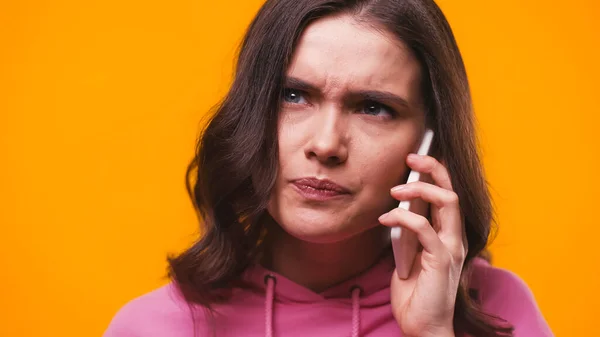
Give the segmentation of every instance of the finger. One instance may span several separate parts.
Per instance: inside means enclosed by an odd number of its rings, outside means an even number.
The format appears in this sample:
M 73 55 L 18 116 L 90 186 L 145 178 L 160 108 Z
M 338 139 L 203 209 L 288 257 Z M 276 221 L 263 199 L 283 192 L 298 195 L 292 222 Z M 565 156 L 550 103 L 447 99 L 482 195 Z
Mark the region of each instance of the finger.
M 433 157 L 425 155 L 410 154 L 407 159 L 407 163 L 410 168 L 422 173 L 425 173 L 430 175 L 436 185 L 449 190 L 453 190 L 451 181 L 449 173 L 446 167 Z
M 424 250 L 425 251 L 435 256 L 441 256 L 445 250 L 445 247 L 435 231 L 426 218 L 418 214 L 400 208 L 396 208 L 379 217 L 379 222 L 383 225 L 390 227 L 401 227 L 409 230 L 415 233 Z
M 416 198 L 420 198 L 427 202 L 432 204 L 440 208 L 453 210 L 459 212 L 460 210 L 458 196 L 454 191 L 443 188 L 439 186 L 420 181 L 416 181 L 408 184 L 400 185 L 396 186 L 391 189 L 391 196 L 400 201 L 404 200 L 408 200 Z
M 436 206 L 431 209 L 432 222 L 439 226 L 437 229 L 442 241 L 446 243 L 452 251 L 456 251 L 457 255 L 465 249 L 466 240 L 464 226 L 457 194 L 455 192 L 427 183 L 419 181 L 399 186 L 391 190 L 391 195 L 398 200 L 410 200 L 419 198 Z M 439 221 L 432 221 L 435 219 L 439 219 Z

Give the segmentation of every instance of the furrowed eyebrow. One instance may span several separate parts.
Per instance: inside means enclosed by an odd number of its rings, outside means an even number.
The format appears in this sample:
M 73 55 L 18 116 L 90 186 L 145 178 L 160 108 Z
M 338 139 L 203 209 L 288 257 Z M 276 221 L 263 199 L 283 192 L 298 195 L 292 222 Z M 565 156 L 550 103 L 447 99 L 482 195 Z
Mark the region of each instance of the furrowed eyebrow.
M 382 91 L 375 91 L 369 90 L 367 91 L 358 91 L 351 94 L 353 96 L 361 97 L 366 100 L 368 100 L 385 103 L 389 103 L 407 108 L 410 108 L 408 101 L 403 98 L 397 95 L 388 92 Z
M 397 95 L 386 91 L 368 90 L 362 90 L 358 91 L 348 92 L 347 97 L 356 98 L 360 98 L 364 100 L 368 100 L 405 107 L 406 108 L 411 108 L 407 100 Z M 288 76 L 285 79 L 285 86 L 299 90 L 310 92 L 320 92 L 320 90 L 314 85 L 298 78 Z
M 286 87 L 290 87 L 298 90 L 309 91 L 319 91 L 315 86 L 307 82 L 297 78 L 293 77 L 286 77 L 284 82 Z

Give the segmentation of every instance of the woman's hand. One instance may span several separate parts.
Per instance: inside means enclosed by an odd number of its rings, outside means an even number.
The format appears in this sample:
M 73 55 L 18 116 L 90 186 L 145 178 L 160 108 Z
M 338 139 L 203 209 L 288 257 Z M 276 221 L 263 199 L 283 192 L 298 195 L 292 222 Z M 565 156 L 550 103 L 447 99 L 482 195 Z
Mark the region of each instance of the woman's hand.
M 454 336 L 453 325 L 454 306 L 462 269 L 468 247 L 457 194 L 453 191 L 448 171 L 442 164 L 432 157 L 428 156 L 409 155 L 407 162 L 410 168 L 419 172 L 430 175 L 434 184 L 415 182 L 393 188 L 391 194 L 397 201 L 420 198 L 429 203 L 432 223 L 422 216 L 400 208 L 396 208 L 380 217 L 379 221 L 384 225 L 391 227 L 399 226 L 416 234 L 423 248 L 417 255 L 408 279 L 402 281 L 394 271 L 391 283 L 391 302 L 393 314 L 405 336 L 415 337 L 434 336 L 438 337 Z

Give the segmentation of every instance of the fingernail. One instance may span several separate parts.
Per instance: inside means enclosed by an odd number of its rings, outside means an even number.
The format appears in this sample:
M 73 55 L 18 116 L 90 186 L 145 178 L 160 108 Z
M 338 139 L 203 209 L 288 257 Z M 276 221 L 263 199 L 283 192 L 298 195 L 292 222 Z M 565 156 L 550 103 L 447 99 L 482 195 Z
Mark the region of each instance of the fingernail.
M 399 185 L 394 187 L 390 190 L 393 192 L 396 192 L 401 190 L 405 188 L 407 186 L 405 185 Z
M 389 213 L 384 213 L 386 214 L 381 215 L 378 219 L 380 222 L 385 220 L 389 215 Z
M 416 154 L 412 153 L 408 155 L 408 159 L 411 160 L 416 160 L 420 158 L 420 156 Z

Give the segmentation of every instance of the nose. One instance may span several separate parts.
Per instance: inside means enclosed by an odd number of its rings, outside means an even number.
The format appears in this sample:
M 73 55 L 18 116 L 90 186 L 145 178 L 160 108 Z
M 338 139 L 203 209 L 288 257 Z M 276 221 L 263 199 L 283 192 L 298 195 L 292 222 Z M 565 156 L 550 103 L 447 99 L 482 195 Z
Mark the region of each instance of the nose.
M 308 159 L 316 159 L 321 163 L 328 166 L 336 166 L 345 162 L 348 158 L 348 138 L 347 121 L 341 109 L 334 107 L 323 107 L 320 111 L 316 112 L 310 133 L 310 137 L 305 148 L 305 154 Z

